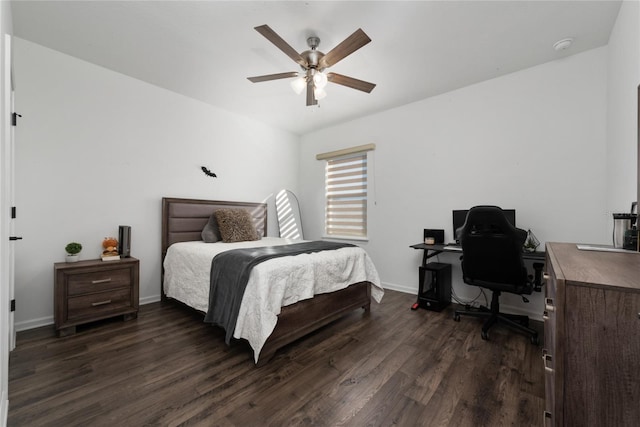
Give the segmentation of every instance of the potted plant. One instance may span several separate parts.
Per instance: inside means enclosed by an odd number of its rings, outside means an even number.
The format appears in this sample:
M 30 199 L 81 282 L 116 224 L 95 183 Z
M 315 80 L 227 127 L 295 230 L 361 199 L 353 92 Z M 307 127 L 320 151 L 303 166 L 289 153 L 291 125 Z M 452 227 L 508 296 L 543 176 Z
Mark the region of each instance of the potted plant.
M 77 262 L 79 258 L 79 253 L 80 253 L 82 249 L 82 245 L 79 243 L 75 242 L 71 242 L 66 245 L 65 250 L 67 254 L 66 258 L 66 262 Z
M 526 252 L 535 252 L 540 244 L 540 242 L 533 233 L 530 229 L 528 230 L 527 231 L 527 237 L 523 246 L 523 250 Z

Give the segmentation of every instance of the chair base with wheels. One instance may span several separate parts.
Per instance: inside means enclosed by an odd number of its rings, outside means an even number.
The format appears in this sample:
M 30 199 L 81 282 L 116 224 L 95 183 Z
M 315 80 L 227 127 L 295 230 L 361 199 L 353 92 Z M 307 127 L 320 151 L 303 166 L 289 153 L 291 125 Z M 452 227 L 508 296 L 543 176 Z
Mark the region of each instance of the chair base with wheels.
M 488 340 L 488 331 L 495 323 L 502 323 L 514 329 L 527 334 L 530 338 L 530 342 L 535 345 L 539 345 L 538 331 L 528 327 L 529 320 L 528 316 L 502 313 L 499 310 L 499 301 L 500 291 L 495 290 L 492 295 L 491 310 L 483 306 L 476 309 L 470 307 L 463 310 L 456 310 L 454 313 L 454 321 L 460 321 L 460 315 L 482 318 L 488 318 L 481 329 L 481 336 L 483 340 Z

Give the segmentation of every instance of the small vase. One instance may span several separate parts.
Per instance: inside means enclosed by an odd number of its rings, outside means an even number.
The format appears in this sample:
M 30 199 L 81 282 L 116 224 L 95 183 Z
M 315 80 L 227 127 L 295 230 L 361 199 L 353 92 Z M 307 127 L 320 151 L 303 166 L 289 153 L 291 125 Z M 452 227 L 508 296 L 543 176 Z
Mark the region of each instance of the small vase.
M 535 252 L 540 244 L 540 242 L 530 229 L 528 230 L 527 231 L 527 236 L 523 249 L 526 252 L 532 253 Z
M 77 262 L 79 259 L 79 254 L 71 255 L 72 254 L 67 254 L 66 257 L 66 262 L 68 263 Z

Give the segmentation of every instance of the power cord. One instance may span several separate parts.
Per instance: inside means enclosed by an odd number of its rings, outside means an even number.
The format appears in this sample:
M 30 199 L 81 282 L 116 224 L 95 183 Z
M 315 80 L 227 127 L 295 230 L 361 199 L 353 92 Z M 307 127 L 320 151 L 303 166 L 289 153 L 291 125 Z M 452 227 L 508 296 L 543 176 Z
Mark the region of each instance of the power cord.
M 489 305 L 487 296 L 483 289 L 479 287 L 479 292 L 476 297 L 468 301 L 463 300 L 456 295 L 452 286 L 451 289 L 452 299 L 457 303 L 461 305 L 470 306 L 475 302 L 483 295 L 485 302 L 485 306 L 488 307 Z M 439 254 L 435 256 L 437 262 L 440 262 L 439 258 Z
M 470 306 L 475 302 L 482 296 L 484 297 L 485 302 L 485 306 L 489 307 L 488 306 L 488 300 L 486 294 L 482 288 L 479 288 L 479 294 L 474 298 L 470 300 L 466 301 L 460 298 L 456 295 L 452 287 L 451 291 L 452 295 L 452 299 L 457 303 L 461 305 Z

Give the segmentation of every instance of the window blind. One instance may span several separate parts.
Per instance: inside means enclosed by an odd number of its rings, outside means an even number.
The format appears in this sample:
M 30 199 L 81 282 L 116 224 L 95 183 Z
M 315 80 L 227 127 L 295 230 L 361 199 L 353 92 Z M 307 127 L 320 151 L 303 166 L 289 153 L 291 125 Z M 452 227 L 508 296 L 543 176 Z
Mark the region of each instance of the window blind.
M 362 152 L 356 155 L 327 160 L 326 167 L 325 189 L 326 195 L 325 226 L 326 234 L 330 236 L 359 237 L 367 237 L 367 152 Z

